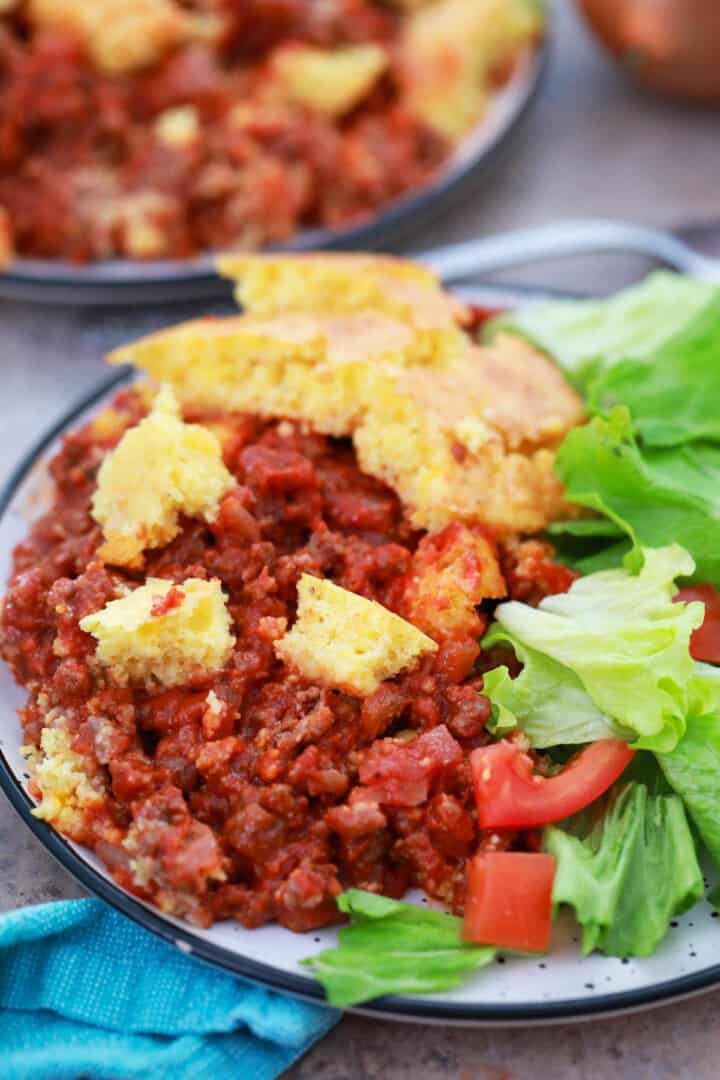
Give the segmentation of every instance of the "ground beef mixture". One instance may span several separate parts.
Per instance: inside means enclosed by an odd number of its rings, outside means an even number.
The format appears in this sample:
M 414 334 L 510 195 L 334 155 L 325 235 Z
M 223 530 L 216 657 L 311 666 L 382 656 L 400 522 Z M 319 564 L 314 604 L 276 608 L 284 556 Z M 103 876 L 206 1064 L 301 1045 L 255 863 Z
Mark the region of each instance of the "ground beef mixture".
M 334 897 L 349 885 L 397 897 L 414 885 L 458 911 L 462 909 L 466 857 L 479 848 L 533 847 L 533 834 L 478 835 L 467 758 L 472 749 L 487 742 L 488 701 L 482 694 L 482 672 L 509 657 L 480 651 L 476 626 L 486 625 L 490 612 L 479 608 L 472 635 L 449 637 L 415 669 L 386 682 L 365 700 L 305 683 L 276 660 L 272 644 L 294 617 L 297 581 L 303 572 L 324 577 L 402 614 L 407 574 L 421 537 L 407 528 L 395 493 L 358 470 L 351 444 L 314 434 L 286 421 L 269 422 L 238 414 L 222 416 L 225 462 L 237 480 L 212 527 L 188 519 L 170 546 L 147 553 L 145 569 L 135 575 L 102 565 L 95 555 L 102 536 L 88 512 L 99 462 L 120 436 L 122 424 L 94 424 L 68 436 L 50 468 L 55 487 L 54 504 L 15 551 L 14 570 L 2 611 L 0 650 L 30 697 L 21 715 L 26 742 L 38 747 L 44 726 L 58 716 L 100 793 L 66 832 L 94 848 L 122 886 L 201 926 L 229 916 L 252 928 L 273 919 L 298 932 L 339 920 Z M 228 598 L 237 644 L 222 672 L 181 688 L 157 690 L 116 685 L 92 662 L 96 643 L 77 623 L 147 575 L 175 580 L 219 577 Z M 573 574 L 553 563 L 548 546 L 531 539 L 501 546 L 502 565 L 510 596 L 532 602 L 568 587 Z M 125 424 L 135 423 L 145 412 L 142 394 L 123 390 L 114 403 Z
M 370 0 L 339 0 L 329 3 L 300 0 L 219 0 L 213 4 L 186 4 L 188 8 L 212 7 L 226 29 L 214 42 L 182 42 L 148 68 L 115 75 L 98 69 L 77 39 L 64 32 L 34 28 L 22 4 L 0 19 L 0 203 L 10 224 L 15 251 L 20 255 L 86 261 L 120 255 L 149 259 L 190 256 L 209 249 L 252 248 L 286 239 L 301 228 L 346 226 L 372 215 L 377 209 L 427 181 L 450 154 L 452 144 L 425 124 L 405 105 L 392 58 L 402 17 Z M 387 49 L 392 59 L 387 71 L 358 105 L 339 118 L 274 95 L 269 64 L 272 50 L 287 41 L 322 48 L 374 43 Z M 178 108 L 192 111 L 193 130 L 187 138 L 163 138 L 163 118 Z

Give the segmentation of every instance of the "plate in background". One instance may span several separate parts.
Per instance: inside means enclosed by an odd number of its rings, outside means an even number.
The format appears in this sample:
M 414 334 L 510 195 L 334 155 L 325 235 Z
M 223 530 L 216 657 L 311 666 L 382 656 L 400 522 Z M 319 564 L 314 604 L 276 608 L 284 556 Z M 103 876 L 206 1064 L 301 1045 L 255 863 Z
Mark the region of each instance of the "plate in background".
M 535 958 L 508 957 L 467 979 L 461 987 L 441 994 L 382 998 L 357 1010 L 378 1017 L 471 1025 L 549 1023 L 616 1013 L 674 1000 L 720 984 L 720 921 L 705 901 L 672 923 L 667 937 L 653 957 L 625 961 L 597 954 L 581 957 L 578 928 L 569 916 L 554 926 L 552 953 Z M 70 842 L 30 814 L 33 802 L 25 790 L 28 778 L 25 762 L 19 752 L 21 732 L 15 709 L 25 702 L 25 692 L 15 687 L 6 666 L 0 664 L 0 785 L 21 817 L 50 852 L 87 888 L 139 923 L 185 952 L 272 988 L 323 1001 L 322 988 L 297 965 L 299 960 L 334 942 L 335 929 L 297 934 L 275 925 L 249 931 L 229 920 L 203 931 L 163 914 L 117 887 L 94 854 Z M 81 425 L 130 375 L 122 370 L 105 379 L 51 428 L 28 452 L 0 492 L 0 581 L 6 581 L 12 547 L 26 533 L 29 520 L 41 510 L 47 494 L 46 463 L 63 432 Z M 545 295 L 533 290 L 487 287 L 480 290 L 463 289 L 462 297 L 488 309 L 518 305 Z
M 537 94 L 548 59 L 547 31 L 544 39 L 522 56 L 509 83 L 498 92 L 486 116 L 456 149 L 443 169 L 427 184 L 401 197 L 364 222 L 341 230 L 315 230 L 302 232 L 276 249 L 291 251 L 334 250 L 384 250 L 400 236 L 447 208 L 482 175 L 520 122 Z M 80 265 L 58 260 L 16 258 L 0 277 L 0 299 L 66 304 L 113 305 L 162 302 L 206 297 L 231 292 L 231 285 L 218 278 L 214 270 L 214 255 L 208 254 L 189 259 L 146 262 L 118 259 Z

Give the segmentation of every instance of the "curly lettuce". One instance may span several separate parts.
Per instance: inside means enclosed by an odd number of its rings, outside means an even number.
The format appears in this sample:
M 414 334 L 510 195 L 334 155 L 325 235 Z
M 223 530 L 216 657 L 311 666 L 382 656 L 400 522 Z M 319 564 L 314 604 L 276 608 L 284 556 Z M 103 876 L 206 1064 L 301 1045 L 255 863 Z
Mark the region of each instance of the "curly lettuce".
M 708 307 L 719 300 L 720 290 L 711 283 L 674 273 L 662 271 L 651 275 L 639 284 L 602 300 L 562 300 L 533 304 L 492 320 L 488 325 L 486 333 L 491 337 L 500 331 L 518 334 L 549 354 L 580 389 L 587 389 L 593 380 L 622 361 L 632 358 L 635 365 L 643 364 L 647 373 L 658 350 L 675 349 L 675 342 L 692 330 L 696 321 L 706 317 Z
M 633 782 L 616 785 L 593 815 L 583 812 L 560 826 L 546 826 L 543 847 L 556 857 L 553 904 L 571 904 L 582 929 L 582 947 L 585 955 L 595 949 L 619 957 L 652 955 L 667 931 L 671 918 L 688 910 L 704 895 L 703 879 L 682 801 L 676 795 L 652 792 L 644 783 Z
M 631 551 L 631 565 L 637 568 L 642 560 L 641 548 L 653 548 L 678 543 L 689 552 L 695 563 L 693 579 L 720 585 L 720 446 L 709 442 L 695 442 L 676 447 L 640 447 L 633 435 L 631 416 L 624 407 L 617 407 L 606 420 L 599 417 L 569 433 L 558 451 L 555 472 L 564 485 L 567 500 L 601 514 L 625 534 L 627 541 L 619 543 L 608 525 L 604 534 L 610 546 L 598 549 L 608 565 L 619 562 Z M 599 557 L 585 545 L 575 556 L 565 537 L 577 538 L 578 534 L 569 531 L 570 523 L 560 523 L 553 530 L 567 562 L 584 572 L 590 567 L 582 561 Z M 603 528 L 598 524 L 590 540 L 603 540 Z
M 698 832 L 714 863 L 720 867 L 720 714 L 710 714 L 690 717 L 685 734 L 671 753 L 658 755 L 657 760 L 671 788 L 681 797 Z
M 631 412 L 635 432 L 647 447 L 671 447 L 702 440 L 720 441 L 720 296 L 710 302 L 699 314 L 692 318 L 680 333 L 653 352 L 650 362 L 632 357 L 622 360 L 597 376 L 589 386 L 589 401 L 592 411 L 605 415 L 618 405 L 625 405 Z
M 562 745 L 581 744 L 605 738 L 633 737 L 633 733 L 624 731 L 599 709 L 587 692 L 579 678 L 571 669 L 523 643 L 516 637 L 496 626 L 485 638 L 483 644 L 488 647 L 498 644 L 510 644 L 523 667 L 517 677 L 511 678 L 507 666 L 501 666 L 486 673 L 484 677 L 484 693 L 494 706 L 489 729 L 498 736 L 515 729 L 522 729 L 534 748 L 541 749 Z
M 535 745 L 547 747 L 568 742 L 588 742 L 611 733 L 623 736 L 639 747 L 667 753 L 672 751 L 685 732 L 687 716 L 701 704 L 707 713 L 720 701 L 720 683 L 700 678 L 689 651 L 690 635 L 705 617 L 702 603 L 674 604 L 675 579 L 693 574 L 693 560 L 681 547 L 674 545 L 666 548 L 643 550 L 643 565 L 637 575 L 624 568 L 599 572 L 577 580 L 567 593 L 545 598 L 537 608 L 518 602 L 500 603 L 485 643 L 508 640 L 529 663 L 517 681 L 496 672 L 485 675 L 485 691 L 494 707 L 496 728 L 517 727 L 526 731 Z

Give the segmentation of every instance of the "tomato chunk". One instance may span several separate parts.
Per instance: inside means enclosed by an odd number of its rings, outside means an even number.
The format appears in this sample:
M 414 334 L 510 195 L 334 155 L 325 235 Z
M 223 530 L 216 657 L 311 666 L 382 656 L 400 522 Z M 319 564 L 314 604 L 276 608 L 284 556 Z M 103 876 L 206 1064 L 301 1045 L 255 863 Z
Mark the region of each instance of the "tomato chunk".
M 549 945 L 552 911 L 552 892 L 555 869 L 555 857 L 545 853 L 508 852 L 488 852 L 476 856 L 468 863 L 468 882 L 463 931 L 463 937 L 468 941 L 527 951 L 546 951 Z
M 433 729 L 418 736 L 409 743 L 402 744 L 390 738 L 379 740 L 372 744 L 359 768 L 359 778 L 370 794 L 383 804 L 400 807 L 419 805 L 427 800 L 433 780 L 458 767 L 463 760 L 463 753 L 459 744 L 452 736 L 445 725 L 439 725 Z
M 607 739 L 589 745 L 576 754 L 558 775 L 548 778 L 535 774 L 533 759 L 516 745 L 506 740 L 473 751 L 470 760 L 480 828 L 530 828 L 557 821 L 582 809 L 604 793 L 621 774 L 635 753 L 623 740 Z
M 714 586 L 707 584 L 702 584 L 681 588 L 674 597 L 674 602 L 684 602 L 701 601 L 705 606 L 705 617 L 701 626 L 692 633 L 690 641 L 690 653 L 695 660 L 704 661 L 714 663 L 720 663 L 720 594 Z

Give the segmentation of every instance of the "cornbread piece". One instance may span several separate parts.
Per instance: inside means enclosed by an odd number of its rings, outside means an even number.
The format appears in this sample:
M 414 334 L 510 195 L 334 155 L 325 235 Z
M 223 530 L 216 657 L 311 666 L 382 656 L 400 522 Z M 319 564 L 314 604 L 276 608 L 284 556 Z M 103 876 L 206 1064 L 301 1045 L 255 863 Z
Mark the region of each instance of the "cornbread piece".
M 520 48 L 531 41 L 542 25 L 541 7 L 525 0 L 438 0 L 419 9 L 408 18 L 401 48 L 404 64 L 405 90 L 412 107 L 435 130 L 452 139 L 460 138 L 478 121 L 486 109 L 493 90 L 492 76 L 514 58 Z
M 483 419 L 489 427 L 501 432 L 507 446 L 514 450 L 530 445 L 558 445 L 569 428 L 584 418 L 581 402 L 557 366 L 544 355 L 539 353 L 519 338 L 509 335 L 499 335 L 492 346 L 475 350 L 466 366 L 467 392 L 476 385 L 478 396 L 484 402 Z M 457 438 L 472 450 L 472 430 L 463 429 L 463 420 L 456 425 Z
M 168 0 L 65 0 L 28 0 L 28 14 L 31 24 L 40 30 L 57 29 L 74 33 L 80 40 L 99 69 L 109 74 L 120 74 L 152 65 L 183 40 L 188 32 L 188 20 L 179 7 Z
M 194 677 L 207 675 L 222 669 L 234 645 L 230 619 L 220 581 L 188 578 L 179 586 L 168 580 L 152 578 L 128 595 L 108 603 L 104 608 L 80 619 L 80 628 L 97 639 L 96 659 L 109 669 L 115 681 L 123 685 L 130 682 L 170 686 L 179 685 Z
M 389 57 L 384 49 L 374 43 L 334 49 L 321 49 L 306 45 L 291 44 L 274 50 L 271 60 L 271 69 L 274 86 L 287 98 L 332 117 L 340 117 L 360 102 L 369 92 L 389 63 Z
M 190 105 L 168 108 L 156 118 L 154 127 L 156 135 L 159 141 L 167 146 L 174 147 L 182 147 L 191 143 L 199 133 L 200 125 L 200 119 L 197 109 Z
M 419 264 L 389 256 L 325 253 L 294 256 L 270 255 L 227 255 L 218 260 L 218 269 L 221 274 L 237 281 L 236 296 L 239 303 L 252 314 L 264 317 L 293 312 L 334 314 L 368 310 L 384 313 L 410 325 L 417 330 L 454 330 L 467 314 L 465 307 L 441 287 L 435 272 Z
M 413 363 L 438 364 L 447 348 L 448 354 L 465 342 L 462 335 L 447 342 L 439 338 L 419 338 L 411 328 L 378 311 L 357 311 L 346 314 L 316 315 L 297 313 L 264 320 L 246 316 L 197 320 L 151 335 L 108 356 L 111 363 L 134 363 L 157 381 L 171 383 L 180 401 L 193 407 L 236 409 L 271 416 L 310 420 L 319 432 L 341 436 L 350 433 L 360 420 L 367 401 L 377 394 L 376 385 Z
M 470 349 L 441 368 L 428 371 L 415 368 L 403 372 L 395 382 L 392 393 L 376 396 L 353 436 L 361 468 L 392 486 L 407 508 L 412 524 L 435 532 L 454 520 L 484 523 L 501 532 L 534 532 L 562 513 L 570 512 L 562 501 L 562 489 L 552 472 L 555 450 L 568 430 L 583 419 L 582 403 L 551 362 L 520 341 L 505 336 L 489 347 Z
M 329 582 L 303 573 L 298 586 L 298 617 L 292 629 L 274 645 L 276 655 L 310 682 L 363 696 L 372 694 L 381 683 L 411 665 L 424 654 L 438 649 L 436 643 L 412 625 L 378 604 Z
M 479 637 L 483 630 L 483 622 L 475 607 L 486 599 L 502 599 L 508 591 L 499 565 L 497 548 L 493 540 L 479 527 L 454 522 L 439 533 L 424 536 L 414 555 L 404 594 L 403 612 L 410 621 L 438 641 L 460 635 Z
M 179 531 L 179 513 L 214 521 L 222 497 L 234 484 L 233 478 L 223 464 L 220 444 L 215 435 L 199 425 L 183 423 L 179 416 L 179 409 L 172 390 L 166 386 L 158 395 L 149 416 L 125 433 L 118 445 L 104 459 L 98 474 L 98 486 L 92 501 L 92 515 L 103 527 L 105 542 L 99 550 L 100 558 L 109 563 L 131 566 L 140 565 L 144 549 L 165 546 Z
M 33 816 L 50 823 L 71 838 L 82 841 L 86 833 L 88 812 L 102 805 L 107 791 L 101 768 L 90 757 L 78 753 L 71 748 L 71 736 L 63 726 L 63 717 L 48 714 L 48 724 L 42 732 L 39 751 L 34 748 L 23 748 L 34 777 L 34 781 L 41 794 L 41 802 L 32 810 Z

